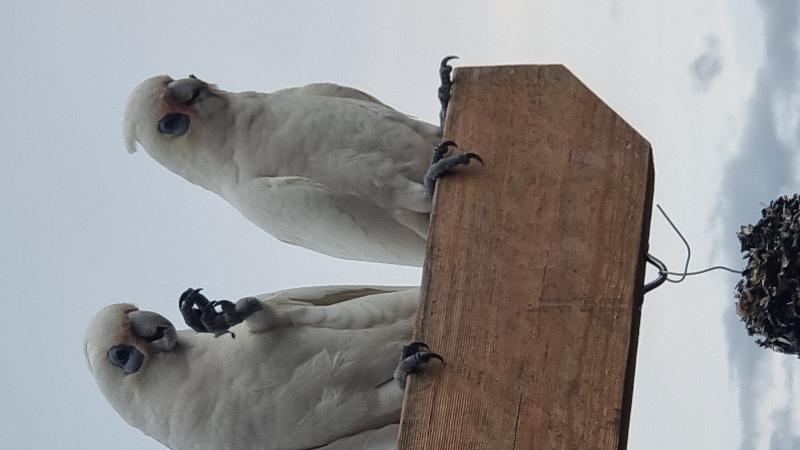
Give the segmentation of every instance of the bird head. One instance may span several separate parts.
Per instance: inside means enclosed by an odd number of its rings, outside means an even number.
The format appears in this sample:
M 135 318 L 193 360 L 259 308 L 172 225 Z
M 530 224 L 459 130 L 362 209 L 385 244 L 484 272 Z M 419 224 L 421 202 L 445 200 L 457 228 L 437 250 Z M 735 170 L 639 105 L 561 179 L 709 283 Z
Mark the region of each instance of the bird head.
M 194 174 L 186 172 L 187 162 L 201 160 L 208 155 L 201 154 L 203 146 L 215 141 L 216 128 L 225 124 L 225 120 L 220 120 L 221 113 L 227 106 L 226 93 L 192 75 L 176 80 L 166 75 L 158 75 L 145 80 L 135 88 L 128 100 L 124 117 L 124 139 L 129 152 L 134 153 L 138 145 L 165 167 L 191 180 Z
M 91 322 L 87 331 L 84 347 L 85 354 L 89 368 L 105 396 L 111 400 L 128 389 L 135 386 L 153 357 L 160 352 L 171 352 L 177 345 L 177 334 L 175 328 L 171 322 L 159 314 L 149 311 L 143 311 L 130 304 L 115 304 L 106 307 L 99 311 Z

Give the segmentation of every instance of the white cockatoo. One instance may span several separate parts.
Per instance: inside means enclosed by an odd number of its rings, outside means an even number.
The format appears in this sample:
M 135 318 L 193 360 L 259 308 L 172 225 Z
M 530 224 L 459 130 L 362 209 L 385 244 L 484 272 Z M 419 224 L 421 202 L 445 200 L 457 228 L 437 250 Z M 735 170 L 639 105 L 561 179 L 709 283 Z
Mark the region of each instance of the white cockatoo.
M 403 347 L 410 340 L 419 303 L 419 289 L 377 286 L 331 286 L 294 289 L 242 299 L 238 302 L 210 302 L 196 290 L 190 289 L 181 296 L 181 311 L 194 328 L 203 326 L 212 315 L 215 326 L 228 317 L 228 325 L 235 337 L 186 330 L 178 331 L 164 316 L 125 303 L 105 307 L 91 321 L 85 343 L 85 354 L 91 371 L 104 396 L 125 421 L 170 448 L 193 449 L 395 449 L 403 392 L 395 382 L 406 380 L 395 369 L 406 374 L 431 358 L 441 358 L 418 343 Z M 215 303 L 233 307 L 225 313 L 213 312 Z M 399 349 L 404 351 L 398 366 Z
M 423 264 L 431 204 L 431 194 L 436 178 L 457 165 L 480 159 L 474 152 L 443 157 L 453 142 L 442 142 L 440 127 L 415 119 L 388 106 L 368 94 L 352 88 L 326 83 L 315 84 L 268 93 L 226 92 L 193 76 L 177 80 L 165 75 L 149 78 L 136 87 L 128 100 L 124 121 L 124 135 L 129 152 L 136 152 L 137 143 L 159 163 L 180 176 L 223 197 L 246 217 L 279 240 L 339 258 L 419 266 Z M 448 57 L 442 64 L 443 81 L 449 80 Z M 450 96 L 447 88 L 440 95 Z

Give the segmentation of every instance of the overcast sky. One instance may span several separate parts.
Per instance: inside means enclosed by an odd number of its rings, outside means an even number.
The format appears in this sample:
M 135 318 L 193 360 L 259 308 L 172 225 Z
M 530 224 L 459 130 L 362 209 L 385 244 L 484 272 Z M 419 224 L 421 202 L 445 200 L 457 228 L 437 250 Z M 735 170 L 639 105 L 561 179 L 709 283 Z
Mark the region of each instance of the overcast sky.
M 83 2 L 79 8 L 66 2 L 6 1 L 0 9 L 0 81 L 2 148 L 0 152 L 0 272 L 5 300 L 0 318 L 0 386 L 5 386 L 0 414 L 0 440 L 5 448 L 159 448 L 158 444 L 126 425 L 103 399 L 85 365 L 81 349 L 85 327 L 95 312 L 104 305 L 127 300 L 164 314 L 180 325 L 176 298 L 187 286 L 202 287 L 213 297 L 235 298 L 287 287 L 320 284 L 418 284 L 419 269 L 341 261 L 282 244 L 250 224 L 222 200 L 163 169 L 143 152 L 127 155 L 122 141 L 121 120 L 127 94 L 144 78 L 161 73 L 182 76 L 193 73 L 228 90 L 271 90 L 323 80 L 360 87 L 404 112 L 436 122 L 437 63 L 444 54 L 459 54 L 463 65 L 564 63 L 654 145 L 657 198 L 693 244 L 695 268 L 714 262 L 741 266 L 735 234 L 741 224 L 757 221 L 762 205 L 779 194 L 796 192 L 800 102 L 796 1 L 699 0 L 694 2 L 632 1 L 399 1 L 321 2 Z M 733 312 L 736 275 L 714 273 L 658 289 L 646 298 L 643 312 L 629 448 L 634 449 L 800 449 L 794 394 L 800 392 L 799 360 L 756 348 Z M 680 242 L 660 217 L 654 215 L 650 249 L 676 269 L 684 256 Z

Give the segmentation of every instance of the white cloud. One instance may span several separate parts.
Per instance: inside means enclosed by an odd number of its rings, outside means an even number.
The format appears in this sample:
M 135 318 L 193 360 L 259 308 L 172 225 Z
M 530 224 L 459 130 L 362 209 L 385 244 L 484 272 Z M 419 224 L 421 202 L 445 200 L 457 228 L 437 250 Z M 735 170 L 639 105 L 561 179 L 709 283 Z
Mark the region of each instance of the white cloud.
M 796 38 L 798 27 L 798 4 L 794 2 L 776 2 L 760 1 L 759 5 L 764 19 L 763 35 L 764 57 L 758 72 L 753 93 L 749 103 L 743 134 L 734 157 L 727 162 L 721 190 L 719 222 L 727 228 L 758 221 L 761 205 L 788 191 L 795 191 L 793 169 L 796 165 L 798 144 L 796 135 L 790 139 L 780 130 L 788 128 L 795 130 L 799 126 L 796 103 L 792 111 L 788 111 L 783 100 L 798 96 L 797 80 L 800 76 Z M 746 334 L 743 325 L 731 309 L 723 318 L 729 347 L 728 356 L 739 392 L 739 405 L 742 424 L 742 449 L 758 448 L 762 429 L 758 425 L 760 415 L 769 407 L 764 398 L 767 394 L 764 383 L 765 371 L 773 370 L 775 357 L 758 348 Z M 779 428 L 776 432 L 785 439 L 791 431 Z M 785 408 L 790 411 L 791 405 L 786 403 Z M 728 255 L 732 259 L 737 255 Z

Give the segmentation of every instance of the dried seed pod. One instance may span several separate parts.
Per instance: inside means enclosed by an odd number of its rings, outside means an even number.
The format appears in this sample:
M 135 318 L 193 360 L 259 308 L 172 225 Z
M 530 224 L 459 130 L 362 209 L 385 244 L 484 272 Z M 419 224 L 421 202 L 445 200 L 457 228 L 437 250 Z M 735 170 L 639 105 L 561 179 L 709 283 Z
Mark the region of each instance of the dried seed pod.
M 754 225 L 743 225 L 738 235 L 747 263 L 742 280 L 736 285 L 737 296 L 736 310 L 745 324 L 749 335 L 757 335 L 757 345 L 783 353 L 800 355 L 800 193 L 791 197 L 783 196 L 771 202 L 769 206 L 762 210 L 762 218 Z

